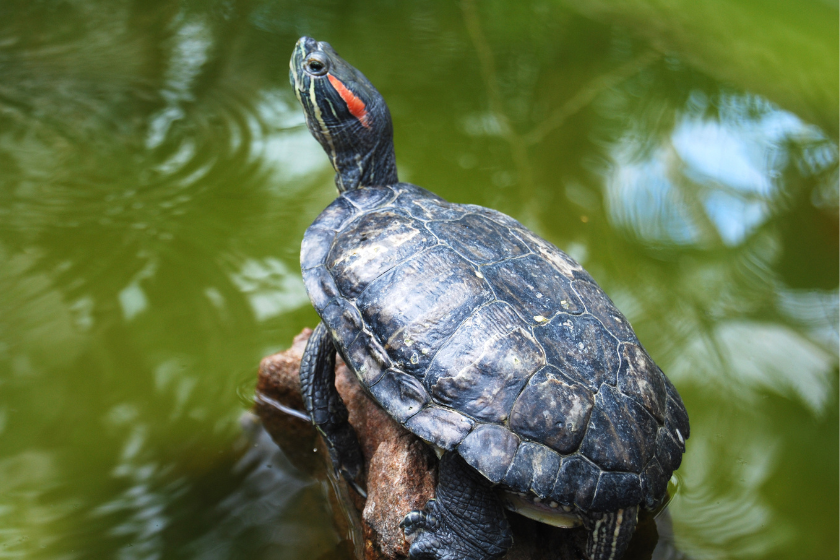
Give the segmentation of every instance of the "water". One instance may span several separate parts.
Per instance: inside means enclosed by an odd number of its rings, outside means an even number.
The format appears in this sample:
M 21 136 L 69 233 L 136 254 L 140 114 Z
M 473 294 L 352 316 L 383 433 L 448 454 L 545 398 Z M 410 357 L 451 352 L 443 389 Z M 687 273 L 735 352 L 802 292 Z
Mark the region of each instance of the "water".
M 509 213 L 580 260 L 628 316 L 648 350 L 680 389 L 693 423 L 678 494 L 670 505 L 676 545 L 693 558 L 838 558 L 838 14 L 836 4 L 816 0 L 771 2 L 533 2 L 395 3 L 76 0 L 45 2 L 0 1 L 0 558 L 256 558 L 305 559 L 341 556 L 322 487 L 263 441 L 245 439 L 240 422 L 261 356 L 285 348 L 300 329 L 316 323 L 299 278 L 298 251 L 304 228 L 335 195 L 327 158 L 309 134 L 288 84 L 288 56 L 303 33 L 330 42 L 377 85 L 392 107 L 400 178 L 426 187 L 451 200 L 487 205 Z

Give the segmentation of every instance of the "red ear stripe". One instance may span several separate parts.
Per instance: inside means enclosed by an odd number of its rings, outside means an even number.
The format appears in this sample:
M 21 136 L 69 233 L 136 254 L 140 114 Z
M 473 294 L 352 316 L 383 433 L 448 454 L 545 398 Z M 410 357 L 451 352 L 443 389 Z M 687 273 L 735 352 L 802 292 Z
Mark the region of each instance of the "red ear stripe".
M 328 79 L 347 106 L 351 114 L 358 119 L 365 128 L 369 127 L 365 103 L 360 99 L 339 80 L 332 75 L 328 73 Z

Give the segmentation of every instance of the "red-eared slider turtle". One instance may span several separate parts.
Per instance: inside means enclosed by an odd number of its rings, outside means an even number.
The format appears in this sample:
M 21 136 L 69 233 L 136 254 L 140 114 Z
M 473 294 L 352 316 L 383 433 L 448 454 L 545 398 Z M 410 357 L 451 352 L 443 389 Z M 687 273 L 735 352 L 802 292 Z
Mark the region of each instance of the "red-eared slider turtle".
M 505 508 L 557 525 L 583 524 L 591 532 L 585 553 L 589 560 L 620 559 L 636 527 L 638 507 L 654 508 L 663 500 L 671 473 L 679 466 L 689 432 L 688 416 L 676 390 L 642 347 L 627 321 L 587 272 L 567 255 L 508 216 L 483 207 L 450 203 L 422 188 L 397 181 L 390 113 L 381 95 L 362 74 L 337 55 L 329 44 L 305 37 L 297 42 L 290 64 L 290 78 L 311 132 L 325 149 L 335 169 L 339 195 L 308 228 L 302 242 L 301 266 L 308 295 L 322 320 L 307 344 L 300 372 L 305 403 L 313 421 L 328 444 L 335 467 L 357 488 L 362 465 L 360 448 L 334 384 L 335 353 L 339 353 L 366 390 L 394 419 L 435 448 L 441 458 L 436 497 L 421 511 L 409 512 L 402 523 L 413 559 L 485 560 L 501 557 L 512 543 Z

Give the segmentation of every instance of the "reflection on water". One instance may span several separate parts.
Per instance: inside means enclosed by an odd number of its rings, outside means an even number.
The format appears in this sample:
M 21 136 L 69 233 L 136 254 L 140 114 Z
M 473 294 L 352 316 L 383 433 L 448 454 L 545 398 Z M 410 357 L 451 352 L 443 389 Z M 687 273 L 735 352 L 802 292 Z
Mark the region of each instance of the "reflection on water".
M 296 270 L 292 271 L 281 261 L 270 257 L 260 261 L 250 259 L 245 262 L 238 273 L 232 275 L 233 282 L 239 287 L 241 292 L 247 295 L 257 321 L 262 321 L 301 307 L 309 303 L 303 283 Z
M 808 166 L 799 172 L 807 176 L 823 176 L 825 171 L 837 168 L 837 147 L 815 127 L 806 125 L 796 117 L 753 95 L 723 94 L 712 104 L 701 90 L 691 93 L 685 108 L 676 118 L 676 125 L 660 146 L 648 147 L 650 138 L 636 138 L 632 132 L 616 144 L 611 160 L 617 164 L 606 183 L 612 219 L 648 241 L 703 245 L 721 243 L 731 246 L 740 245 L 778 210 L 784 210 L 784 183 L 780 180 L 789 166 Z M 823 177 L 822 188 L 831 187 L 831 177 Z
M 288 344 L 300 328 L 316 323 L 299 279 L 298 254 L 303 230 L 335 195 L 329 162 L 308 131 L 288 85 L 288 53 L 302 33 L 329 40 L 375 82 L 393 109 L 400 175 L 456 201 L 490 205 L 512 214 L 583 262 L 632 322 L 648 349 L 679 387 L 693 421 L 680 491 L 670 506 L 676 546 L 693 558 L 837 557 L 838 171 L 836 130 L 829 126 L 838 105 L 797 97 L 801 87 L 758 65 L 737 82 L 741 42 L 728 55 L 702 44 L 636 34 L 639 13 L 653 23 L 675 16 L 642 0 L 612 11 L 594 0 L 566 8 L 539 0 L 522 4 L 462 2 L 460 7 L 387 3 L 291 6 L 286 3 L 75 0 L 61 3 L 5 2 L 0 11 L 0 558 L 313 558 L 340 554 L 320 487 L 293 468 L 257 430 L 238 422 L 261 357 Z M 779 58 L 801 77 L 823 72 L 812 56 L 827 37 L 809 30 L 800 52 Z M 699 39 L 722 22 L 693 22 Z M 721 85 L 708 60 L 715 55 L 729 83 Z M 806 5 L 804 19 L 825 8 Z M 768 44 L 748 33 L 754 49 Z
M 772 508 L 761 495 L 760 490 L 777 464 L 778 450 L 772 439 L 745 440 L 741 439 L 721 445 L 705 438 L 692 446 L 692 454 L 696 448 L 699 458 L 682 467 L 684 476 L 691 480 L 691 490 L 671 509 L 678 520 L 685 515 L 693 521 L 679 523 L 675 530 L 681 536 L 679 545 L 691 558 L 746 557 L 764 557 L 790 540 L 792 536 L 792 528 L 774 515 Z M 726 452 L 735 459 L 723 472 L 711 468 L 716 463 L 715 455 Z

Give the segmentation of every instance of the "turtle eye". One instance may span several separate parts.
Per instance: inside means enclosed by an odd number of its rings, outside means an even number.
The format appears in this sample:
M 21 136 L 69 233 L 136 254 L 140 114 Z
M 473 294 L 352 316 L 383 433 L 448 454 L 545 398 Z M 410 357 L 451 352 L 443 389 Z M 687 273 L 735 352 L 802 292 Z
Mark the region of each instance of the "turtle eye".
M 321 53 L 312 53 L 305 61 L 303 65 L 304 68 L 307 73 L 317 76 L 325 75 L 329 69 L 328 59 Z

